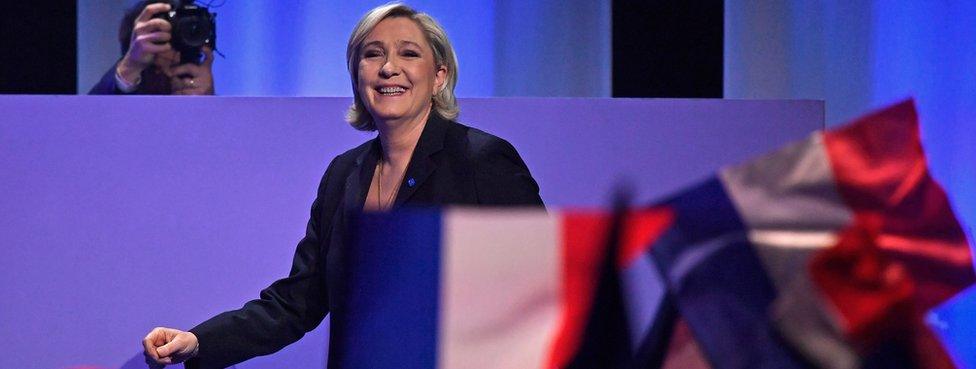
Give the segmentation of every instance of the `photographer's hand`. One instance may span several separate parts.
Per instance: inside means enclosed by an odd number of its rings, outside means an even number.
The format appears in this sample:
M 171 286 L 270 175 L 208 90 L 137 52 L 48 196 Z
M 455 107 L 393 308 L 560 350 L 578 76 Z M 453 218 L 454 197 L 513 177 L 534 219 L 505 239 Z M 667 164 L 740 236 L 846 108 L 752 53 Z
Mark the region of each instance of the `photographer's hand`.
M 171 50 L 170 41 L 172 25 L 164 19 L 153 18 L 154 15 L 171 10 L 170 5 L 166 3 L 154 3 L 145 7 L 135 21 L 128 51 L 117 66 L 117 72 L 126 82 L 137 83 L 143 70 L 153 64 L 157 54 Z
M 204 57 L 202 64 L 187 63 L 174 67 L 167 72 L 170 76 L 170 80 L 172 88 L 172 94 L 177 95 L 214 95 L 214 87 L 212 71 L 213 57 L 213 52 L 210 47 L 204 46 L 202 50 Z

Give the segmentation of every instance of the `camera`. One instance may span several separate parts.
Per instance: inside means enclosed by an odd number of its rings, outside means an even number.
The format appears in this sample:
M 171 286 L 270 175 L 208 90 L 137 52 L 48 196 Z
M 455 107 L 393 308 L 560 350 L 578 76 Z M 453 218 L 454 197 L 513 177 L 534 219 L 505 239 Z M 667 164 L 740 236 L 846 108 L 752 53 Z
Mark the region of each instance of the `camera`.
M 201 64 L 203 60 L 202 46 L 210 46 L 212 50 L 216 48 L 216 29 L 215 20 L 216 14 L 210 12 L 208 8 L 196 5 L 191 1 L 172 0 L 167 2 L 171 5 L 171 10 L 165 13 L 158 14 L 153 18 L 161 18 L 169 22 L 172 26 L 171 35 L 171 44 L 174 50 L 179 51 L 181 55 L 180 64 L 190 63 Z

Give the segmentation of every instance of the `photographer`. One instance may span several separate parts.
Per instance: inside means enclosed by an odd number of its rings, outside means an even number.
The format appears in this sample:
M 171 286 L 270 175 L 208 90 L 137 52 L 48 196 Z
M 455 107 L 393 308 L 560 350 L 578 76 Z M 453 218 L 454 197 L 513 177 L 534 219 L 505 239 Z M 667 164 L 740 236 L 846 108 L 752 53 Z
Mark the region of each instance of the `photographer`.
M 126 12 L 119 29 L 119 40 L 123 56 L 101 79 L 88 93 L 94 95 L 148 94 L 165 95 L 214 95 L 214 88 L 212 71 L 213 55 L 212 42 L 200 47 L 201 61 L 181 62 L 181 52 L 175 49 L 171 41 L 173 25 L 163 17 L 173 9 L 173 5 L 164 0 L 145 0 L 138 3 Z

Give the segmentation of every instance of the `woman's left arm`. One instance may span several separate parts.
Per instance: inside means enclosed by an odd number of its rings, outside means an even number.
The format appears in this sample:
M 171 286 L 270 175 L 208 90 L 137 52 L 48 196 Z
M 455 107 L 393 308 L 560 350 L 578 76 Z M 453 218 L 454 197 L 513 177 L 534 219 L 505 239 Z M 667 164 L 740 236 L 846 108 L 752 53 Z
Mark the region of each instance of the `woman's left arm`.
M 522 206 L 545 206 L 539 194 L 539 186 L 531 175 L 528 168 L 516 150 L 508 141 L 497 137 L 493 137 L 474 153 L 475 177 L 478 203 L 483 205 Z

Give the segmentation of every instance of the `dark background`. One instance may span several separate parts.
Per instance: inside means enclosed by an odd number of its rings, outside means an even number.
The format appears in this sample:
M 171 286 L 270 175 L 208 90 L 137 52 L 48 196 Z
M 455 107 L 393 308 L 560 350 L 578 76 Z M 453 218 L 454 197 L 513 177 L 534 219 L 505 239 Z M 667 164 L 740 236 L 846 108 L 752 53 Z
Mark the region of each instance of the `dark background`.
M 723 34 L 724 5 L 722 0 L 677 1 L 630 1 L 614 0 L 612 4 L 612 97 L 697 97 L 722 98 Z M 36 2 L 19 1 L 7 3 L 0 15 L 0 50 L 3 50 L 0 66 L 0 94 L 77 94 L 77 1 L 56 0 Z
M 75 94 L 77 79 L 77 8 L 76 1 L 5 1 L 0 12 L 0 65 L 0 93 L 11 94 Z

